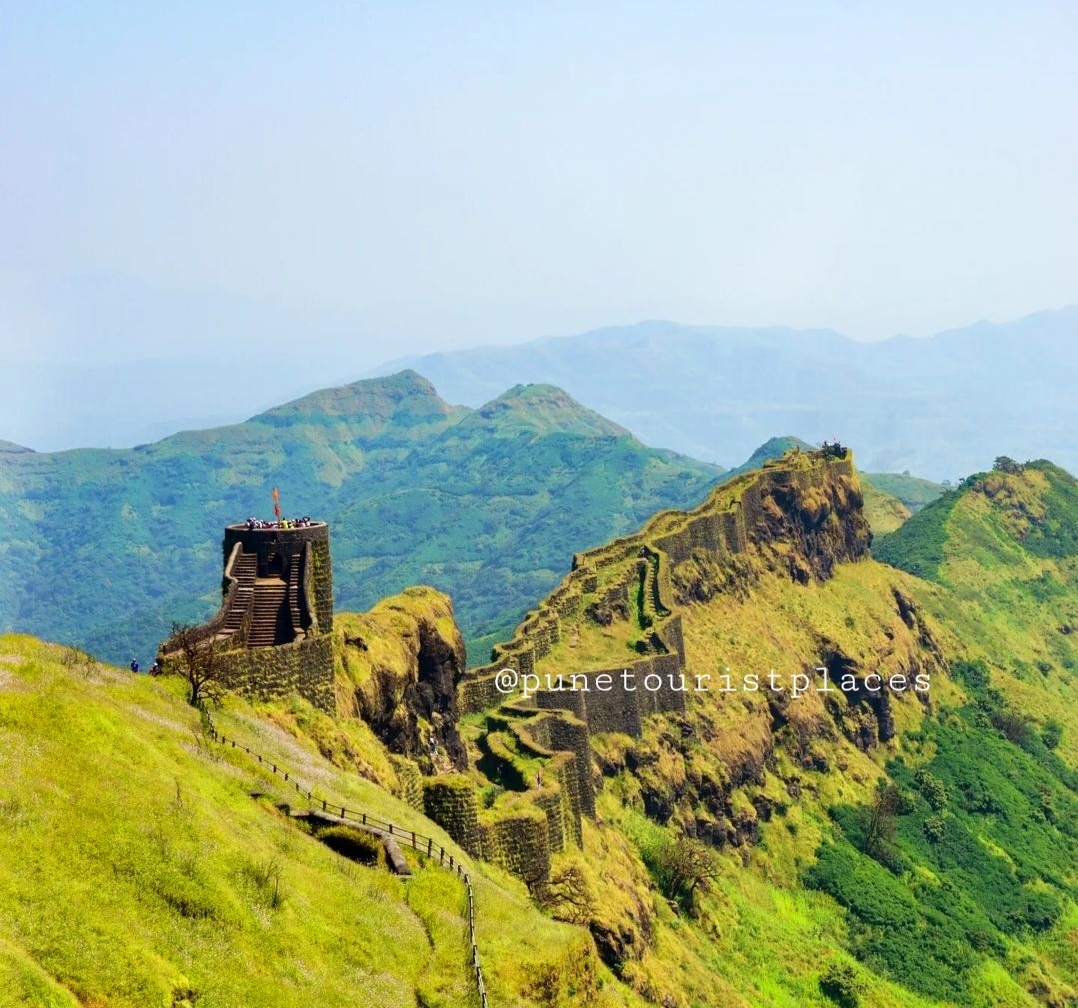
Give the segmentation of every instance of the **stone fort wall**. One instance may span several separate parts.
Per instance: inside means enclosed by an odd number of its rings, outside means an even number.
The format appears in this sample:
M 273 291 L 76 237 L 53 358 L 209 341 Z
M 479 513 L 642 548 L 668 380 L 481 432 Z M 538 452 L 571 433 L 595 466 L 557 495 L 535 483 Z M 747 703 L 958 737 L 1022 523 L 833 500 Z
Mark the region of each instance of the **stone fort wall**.
M 333 642 L 330 635 L 324 634 L 307 638 L 300 638 L 288 644 L 271 647 L 233 649 L 220 655 L 225 669 L 223 677 L 226 687 L 258 701 L 281 699 L 296 692 L 316 707 L 328 713 L 335 713 Z

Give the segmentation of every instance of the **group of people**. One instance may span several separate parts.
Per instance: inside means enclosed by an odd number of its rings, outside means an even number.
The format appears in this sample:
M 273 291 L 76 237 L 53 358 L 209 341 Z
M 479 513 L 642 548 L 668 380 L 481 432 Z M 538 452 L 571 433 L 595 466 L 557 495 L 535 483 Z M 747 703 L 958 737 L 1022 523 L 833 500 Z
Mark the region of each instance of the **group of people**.
M 281 518 L 277 521 L 268 521 L 261 519 L 252 517 L 248 517 L 245 522 L 247 530 L 264 529 L 286 529 L 308 527 L 312 525 L 312 521 L 307 515 L 299 519 L 295 519 Z
M 159 663 L 155 660 L 148 673 L 151 676 L 160 676 L 161 670 Z M 137 675 L 140 671 L 140 664 L 137 658 L 132 658 L 129 667 L 131 671 Z

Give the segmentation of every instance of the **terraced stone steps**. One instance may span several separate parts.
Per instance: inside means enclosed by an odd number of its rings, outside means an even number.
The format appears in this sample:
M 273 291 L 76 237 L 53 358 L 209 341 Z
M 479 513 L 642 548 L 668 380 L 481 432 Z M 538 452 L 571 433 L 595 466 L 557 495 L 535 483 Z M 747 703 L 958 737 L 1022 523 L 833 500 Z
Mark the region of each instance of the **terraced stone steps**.
M 279 626 L 280 610 L 286 599 L 287 583 L 281 578 L 259 578 L 254 583 L 254 605 L 247 643 L 249 647 L 271 646 L 289 641 L 280 639 Z
M 229 638 L 236 634 L 241 628 L 252 599 L 257 572 L 257 556 L 252 553 L 240 553 L 234 562 L 230 574 L 237 582 L 237 589 L 228 610 L 224 623 L 216 635 L 217 640 Z

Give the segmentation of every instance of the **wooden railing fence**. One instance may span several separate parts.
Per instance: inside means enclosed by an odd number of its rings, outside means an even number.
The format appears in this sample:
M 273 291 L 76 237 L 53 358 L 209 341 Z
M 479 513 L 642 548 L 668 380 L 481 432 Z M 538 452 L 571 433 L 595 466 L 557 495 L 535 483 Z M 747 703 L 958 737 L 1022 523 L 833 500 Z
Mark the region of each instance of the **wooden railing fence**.
M 360 825 L 382 832 L 411 847 L 419 853 L 437 861 L 439 865 L 455 873 L 466 885 L 471 965 L 481 1008 L 489 1008 L 484 978 L 476 939 L 475 900 L 470 876 L 462 863 L 433 838 L 399 826 L 365 812 L 359 812 L 329 801 L 306 788 L 289 772 L 275 762 L 235 740 L 225 736 L 210 725 L 207 732 L 214 741 L 246 752 L 274 774 L 282 777 L 284 782 L 291 784 L 311 805 L 346 820 L 351 819 Z

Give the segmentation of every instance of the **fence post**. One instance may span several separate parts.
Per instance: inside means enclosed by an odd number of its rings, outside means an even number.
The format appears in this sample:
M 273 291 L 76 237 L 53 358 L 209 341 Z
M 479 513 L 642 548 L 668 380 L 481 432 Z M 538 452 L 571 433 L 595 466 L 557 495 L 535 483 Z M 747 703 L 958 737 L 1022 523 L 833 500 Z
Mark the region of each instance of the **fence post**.
M 475 905 L 470 876 L 462 863 L 457 861 L 452 854 L 448 854 L 448 868 L 464 881 L 467 889 L 469 930 L 477 990 L 481 1008 L 488 1008 L 488 1001 L 475 934 Z M 305 795 L 310 804 L 321 803 L 322 810 L 328 812 L 328 800 L 314 798 L 312 790 L 305 792 L 300 782 L 292 779 L 290 774 L 251 749 L 219 733 L 211 724 L 208 730 L 211 738 L 219 743 L 241 749 L 250 755 L 256 756 L 260 765 L 269 765 L 274 774 L 283 774 L 285 782 L 291 782 L 300 795 Z M 371 817 L 372 823 L 382 824 L 377 828 L 386 830 L 390 836 L 410 837 L 411 846 L 418 852 L 421 848 L 421 841 L 426 840 L 426 856 L 433 857 L 434 842 L 432 837 L 423 837 L 414 830 L 403 830 L 397 834 L 393 823 Z M 447 852 L 443 845 L 439 845 L 439 864 L 445 867 Z M 360 817 L 363 825 L 368 825 L 368 813 L 351 813 L 352 818 Z M 341 818 L 347 818 L 349 814 L 347 809 L 341 805 Z

